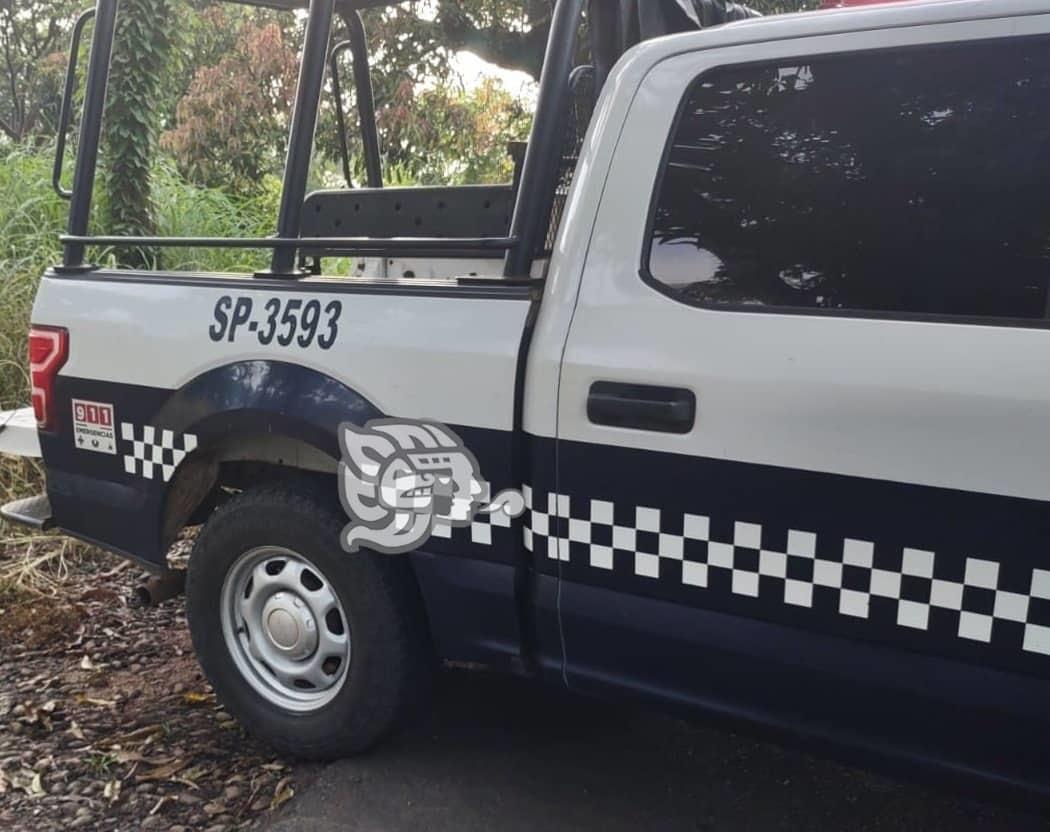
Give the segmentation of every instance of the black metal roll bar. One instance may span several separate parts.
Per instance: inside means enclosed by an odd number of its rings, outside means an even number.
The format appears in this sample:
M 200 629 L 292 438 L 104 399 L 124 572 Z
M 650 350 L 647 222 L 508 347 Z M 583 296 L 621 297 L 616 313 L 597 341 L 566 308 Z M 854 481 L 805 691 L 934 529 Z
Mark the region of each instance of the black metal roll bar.
M 333 47 L 330 56 L 330 73 L 340 142 L 341 158 L 344 175 L 348 187 L 353 188 L 350 170 L 350 163 L 339 69 L 339 58 L 347 49 L 351 52 L 360 129 L 364 152 L 367 186 L 373 188 L 382 188 L 381 158 L 376 120 L 374 98 L 369 65 L 366 34 L 360 14 L 357 10 L 342 10 L 341 16 L 348 30 L 348 39 Z
M 64 247 L 63 263 L 57 270 L 78 271 L 94 269 L 83 261 L 87 245 L 260 248 L 274 251 L 267 276 L 297 277 L 304 273 L 296 268 L 297 249 L 323 248 L 362 253 L 417 252 L 506 251 L 503 272 L 506 277 L 527 276 L 546 235 L 559 174 L 566 120 L 572 94 L 570 82 L 577 36 L 585 1 L 590 4 L 597 93 L 615 58 L 628 39 L 622 11 L 631 4 L 625 0 L 556 0 L 542 69 L 536 107 L 508 236 L 488 238 L 301 238 L 301 223 L 307 180 L 326 65 L 331 61 L 334 89 L 339 100 L 337 59 L 344 49 L 351 50 L 369 186 L 382 187 L 382 177 L 365 33 L 357 8 L 395 4 L 402 0 L 310 0 L 275 236 L 263 238 L 185 238 L 87 235 L 90 214 L 118 0 L 96 0 L 95 10 L 81 16 L 74 27 L 53 181 L 59 193 L 71 199 L 67 234 L 60 237 Z M 61 189 L 60 178 L 76 71 L 76 55 L 84 26 L 93 14 L 95 23 L 85 83 L 85 93 L 71 193 Z M 704 23 L 718 15 L 728 20 L 745 12 L 728 0 L 672 0 L 697 3 Z M 330 52 L 328 48 L 336 6 L 347 26 L 349 38 Z M 303 8 L 308 0 L 233 0 L 282 9 Z M 345 141 L 345 120 L 340 105 L 338 114 L 343 138 L 343 167 L 349 181 L 348 151 Z
M 59 116 L 58 130 L 52 176 L 52 184 L 55 191 L 61 198 L 70 199 L 73 192 L 63 188 L 61 181 L 63 169 L 66 141 L 72 114 L 72 101 L 75 89 L 76 72 L 82 35 L 87 23 L 95 17 L 95 9 L 88 9 L 79 16 L 74 25 L 71 36 L 65 81 Z
M 504 276 L 511 277 L 527 276 L 530 272 L 535 253 L 545 237 L 555 190 L 564 135 L 564 114 L 567 110 L 570 94 L 569 76 L 572 68 L 577 32 L 585 0 L 556 0 L 541 74 L 536 108 L 520 176 L 520 183 L 510 228 L 510 236 L 518 240 L 517 245 L 508 251 L 504 263 Z
M 313 145 L 335 5 L 335 0 L 310 0 L 298 80 L 292 117 L 276 231 L 276 238 L 298 238 L 301 228 L 301 218 Z M 295 249 L 275 248 L 268 275 L 295 276 L 302 274 L 296 267 Z
M 519 240 L 513 237 L 406 237 L 387 238 L 365 237 L 270 237 L 252 238 L 230 237 L 180 237 L 113 235 L 67 235 L 60 235 L 60 241 L 66 245 L 139 246 L 148 247 L 271 249 L 286 252 L 302 248 L 325 248 L 361 255 L 370 255 L 404 251 L 505 251 L 515 246 Z
M 346 122 L 342 104 L 342 89 L 340 80 L 338 59 L 343 51 L 352 46 L 348 40 L 338 43 L 332 50 L 330 56 L 330 72 L 333 96 L 335 100 L 335 112 L 340 150 L 341 163 L 345 182 L 348 188 L 354 188 L 350 167 L 350 159 L 346 127 Z
M 73 236 L 84 236 L 87 231 L 96 172 L 98 152 L 115 27 L 117 0 L 97 0 L 94 14 L 95 23 L 85 83 L 86 88 L 73 179 L 68 222 L 68 233 Z M 85 243 L 71 242 L 64 246 L 63 268 L 77 270 L 84 268 Z

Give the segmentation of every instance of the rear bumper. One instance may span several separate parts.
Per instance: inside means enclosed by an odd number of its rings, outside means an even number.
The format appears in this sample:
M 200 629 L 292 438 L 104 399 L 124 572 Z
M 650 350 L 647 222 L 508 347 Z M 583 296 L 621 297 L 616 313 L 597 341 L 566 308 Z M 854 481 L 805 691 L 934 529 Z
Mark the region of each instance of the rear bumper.
M 18 409 L 0 412 L 0 454 L 14 456 L 40 458 L 41 452 L 35 417 L 31 406 Z M 52 512 L 49 497 L 45 494 L 14 500 L 0 507 L 0 514 L 5 520 L 39 529 L 48 529 L 51 525 Z
M 5 504 L 0 509 L 0 514 L 5 520 L 43 530 L 50 528 L 52 524 L 52 513 L 49 499 L 46 494 L 18 499 Z
M 0 454 L 16 456 L 40 458 L 41 452 L 36 421 L 33 410 L 30 406 L 18 409 L 0 412 Z

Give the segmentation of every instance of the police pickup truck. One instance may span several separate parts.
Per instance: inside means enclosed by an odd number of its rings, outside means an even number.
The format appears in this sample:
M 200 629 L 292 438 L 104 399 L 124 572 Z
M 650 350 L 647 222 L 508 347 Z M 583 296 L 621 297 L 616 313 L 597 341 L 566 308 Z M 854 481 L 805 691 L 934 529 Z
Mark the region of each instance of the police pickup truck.
M 252 276 L 125 270 L 92 266 L 85 252 L 134 241 L 86 232 L 116 2 L 98 0 L 64 260 L 43 276 L 33 310 L 30 349 L 33 414 L 9 413 L 2 450 L 43 457 L 47 494 L 4 506 L 6 519 L 55 528 L 163 572 L 169 547 L 187 525 L 200 525 L 187 572 L 188 620 L 200 662 L 224 704 L 250 729 L 286 753 L 323 758 L 365 749 L 387 733 L 424 694 L 436 659 L 483 662 L 589 694 L 619 696 L 715 714 L 903 764 L 1045 790 L 1050 704 L 1050 4 L 1047 0 L 956 0 L 829 10 L 708 25 L 708 14 L 750 19 L 747 10 L 718 3 L 557 2 L 530 141 L 510 186 L 384 189 L 375 164 L 367 186 L 305 193 L 305 173 L 334 18 L 360 50 L 360 19 L 352 3 L 311 2 L 277 235 L 259 240 L 138 239 L 142 245 L 240 245 L 273 249 L 272 269 Z M 366 154 L 376 136 L 366 73 L 358 95 Z M 581 13 L 587 12 L 591 64 L 574 68 Z

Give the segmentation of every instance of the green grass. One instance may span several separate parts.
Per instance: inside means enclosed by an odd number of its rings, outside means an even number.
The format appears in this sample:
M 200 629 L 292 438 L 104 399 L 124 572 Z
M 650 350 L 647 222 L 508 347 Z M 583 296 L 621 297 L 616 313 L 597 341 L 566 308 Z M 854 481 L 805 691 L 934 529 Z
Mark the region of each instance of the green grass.
M 0 408 L 9 409 L 29 402 L 26 351 L 26 340 L 37 284 L 44 271 L 60 259 L 59 235 L 65 231 L 68 204 L 51 190 L 52 148 L 14 149 L 0 147 L 0 298 Z M 233 197 L 219 190 L 196 187 L 181 177 L 172 164 L 163 161 L 157 164 L 152 178 L 158 235 L 170 236 L 269 236 L 274 230 L 280 186 L 276 179 L 263 181 L 254 197 Z M 67 557 L 79 557 L 84 548 L 37 534 L 28 536 L 25 529 L 0 522 L 0 590 L 35 593 L 51 591 L 64 579 Z M 171 249 L 153 253 L 156 264 L 168 269 L 199 271 L 254 271 L 268 264 L 268 251 Z M 42 468 L 33 460 L 0 456 L 0 503 L 42 491 Z M 94 262 L 113 264 L 113 251 L 92 250 L 89 255 Z M 96 216 L 104 216 L 103 188 L 96 187 Z M 91 227 L 95 232 L 106 231 L 96 218 Z
M 0 149 L 0 291 L 0 408 L 9 409 L 29 402 L 26 357 L 26 339 L 34 296 L 41 274 L 61 257 L 58 236 L 65 231 L 68 203 L 57 196 L 51 188 L 52 148 Z M 267 236 L 273 233 L 280 187 L 277 179 L 264 181 L 254 197 L 233 197 L 219 190 L 196 187 L 182 178 L 170 163 L 159 162 L 152 177 L 158 234 L 168 236 Z M 253 271 L 266 265 L 269 255 L 267 251 L 172 249 L 156 252 L 157 264 L 169 269 L 200 271 Z M 41 476 L 39 466 L 18 458 L 0 457 L 0 502 L 40 490 Z M 89 254 L 94 262 L 113 263 L 113 252 L 95 249 Z M 0 527 L 0 543 L 12 543 L 18 530 Z M 105 199 L 101 186 L 96 188 L 97 203 Z M 95 220 L 93 230 L 100 232 L 106 230 Z
M 9 408 L 27 402 L 26 339 L 29 316 L 39 276 L 46 266 L 56 260 L 59 249 L 57 235 L 63 226 L 66 206 L 50 188 L 50 157 L 49 153 L 15 150 L 0 160 L 0 194 L 5 195 L 0 204 L 0 407 Z

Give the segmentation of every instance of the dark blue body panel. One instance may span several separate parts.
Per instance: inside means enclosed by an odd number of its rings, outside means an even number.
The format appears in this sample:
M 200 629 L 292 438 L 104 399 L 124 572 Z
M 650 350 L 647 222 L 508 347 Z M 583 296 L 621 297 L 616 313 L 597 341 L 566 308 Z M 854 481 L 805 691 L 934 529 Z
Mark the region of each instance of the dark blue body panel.
M 1032 648 L 1025 629 L 1050 626 L 1050 602 L 1035 591 L 1034 575 L 1050 564 L 1043 545 L 1050 536 L 1050 513 L 1042 502 L 631 449 L 543 439 L 519 433 L 451 425 L 475 456 L 493 491 L 530 485 L 534 508 L 510 527 L 457 527 L 448 539 L 433 538 L 411 557 L 437 648 L 442 657 L 525 668 L 589 694 L 629 694 L 650 702 L 712 712 L 948 770 L 968 771 L 1041 791 L 1050 779 L 1050 765 L 1038 739 L 1049 728 L 1050 656 Z M 113 404 L 117 422 L 143 426 L 195 441 L 187 460 L 235 434 L 281 434 L 338 458 L 337 426 L 384 415 L 357 392 L 313 370 L 280 362 L 250 361 L 214 369 L 175 391 L 59 376 L 59 414 L 69 414 L 73 397 Z M 116 456 L 77 449 L 68 416 L 41 439 L 54 520 L 64 530 L 159 567 L 165 554 L 160 525 L 171 481 L 158 473 L 147 479 L 129 460 L 134 442 L 122 439 Z M 792 530 L 814 533 L 814 559 L 841 566 L 841 584 L 831 587 L 810 576 L 813 603 L 804 607 L 784 603 L 784 577 L 760 572 L 763 551 L 786 556 Z M 859 539 L 871 542 L 865 616 L 843 615 L 844 590 L 858 591 L 843 542 Z M 692 512 L 710 518 L 708 539 L 700 550 L 685 548 L 680 557 L 661 557 L 661 535 L 687 539 L 683 517 Z M 997 562 L 995 589 L 970 585 L 967 569 L 975 557 Z M 900 598 L 874 595 L 871 575 L 876 569 L 901 576 Z M 961 636 L 961 615 L 970 611 L 990 619 L 987 641 Z M 930 553 L 931 572 L 916 584 L 904 564 L 909 548 Z M 1023 621 L 997 614 L 996 592 L 1027 599 Z M 926 604 L 928 619 L 925 629 L 901 625 L 902 602 Z M 934 604 L 934 580 L 961 587 L 957 609 Z M 684 581 L 686 563 L 710 562 L 710 581 L 701 588 Z M 709 546 L 730 548 L 739 568 L 719 570 Z M 638 508 L 660 509 L 659 532 L 648 532 Z M 754 573 L 754 594 L 738 591 L 735 572 Z M 631 547 L 613 545 L 615 526 L 634 530 Z M 739 523 L 761 528 L 753 545 L 740 541 Z M 546 535 L 539 532 L 536 513 L 551 507 Z M 595 546 L 609 548 L 608 563 L 595 567 Z M 638 555 L 658 558 L 658 570 L 646 572 Z M 611 505 L 608 524 L 600 518 L 594 502 Z M 577 534 L 580 519 L 585 521 L 587 541 Z
M 162 534 L 162 520 L 169 481 L 159 474 L 149 479 L 141 475 L 141 466 L 130 473 L 123 463 L 135 450 L 119 435 L 122 424 L 132 425 L 139 439 L 146 425 L 158 432 L 169 431 L 176 437 L 194 435 L 198 453 L 205 453 L 210 445 L 235 435 L 274 434 L 300 440 L 337 459 L 337 426 L 344 421 L 364 422 L 382 414 L 355 391 L 319 372 L 295 364 L 271 361 L 247 361 L 223 366 L 202 374 L 178 390 L 173 390 L 58 376 L 55 388 L 59 418 L 54 431 L 40 436 L 54 523 L 68 532 L 119 551 L 160 569 L 166 552 Z M 73 398 L 112 404 L 118 431 L 118 454 L 112 455 L 79 449 L 73 441 L 71 405 Z

